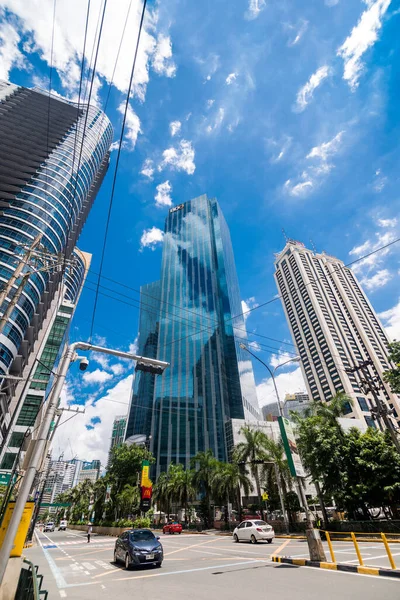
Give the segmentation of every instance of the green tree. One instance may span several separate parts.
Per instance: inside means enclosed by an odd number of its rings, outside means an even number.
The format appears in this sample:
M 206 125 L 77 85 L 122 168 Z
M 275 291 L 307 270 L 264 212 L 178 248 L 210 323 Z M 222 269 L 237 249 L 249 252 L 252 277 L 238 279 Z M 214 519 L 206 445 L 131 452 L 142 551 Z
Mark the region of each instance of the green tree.
M 231 463 L 220 462 L 216 466 L 212 480 L 213 494 L 214 498 L 226 506 L 225 511 L 225 521 L 228 522 L 228 515 L 227 504 L 231 503 L 236 506 L 239 516 L 242 514 L 241 493 L 241 489 L 243 489 L 244 495 L 248 496 L 252 490 L 252 484 L 247 471 L 235 462 Z
M 185 510 L 185 523 L 188 523 L 189 507 L 188 509 L 189 502 L 195 498 L 196 494 L 196 490 L 193 482 L 194 472 L 188 469 L 186 471 L 180 463 L 173 472 L 173 477 L 170 483 L 172 493 L 175 500 L 180 503 Z
M 210 527 L 212 522 L 211 509 L 211 501 L 212 483 L 215 471 L 218 465 L 218 461 L 214 456 L 212 450 L 208 449 L 207 451 L 198 452 L 197 455 L 192 458 L 192 465 L 196 470 L 193 476 L 193 483 L 196 487 L 198 491 L 204 494 L 205 519 L 206 527 Z
M 139 509 L 140 501 L 140 497 L 139 490 L 137 485 L 133 486 L 129 484 L 126 484 L 116 497 L 117 508 L 118 512 L 118 518 L 126 518 L 130 516 L 134 513 Z
M 395 341 L 389 345 L 389 359 L 393 366 L 393 367 L 384 373 L 383 377 L 385 381 L 389 384 L 393 393 L 400 394 L 400 341 Z
M 279 488 L 281 489 L 285 506 L 288 511 L 290 521 L 293 521 L 293 511 L 289 511 L 288 504 L 288 495 L 292 490 L 294 481 L 291 475 L 284 447 L 282 441 L 278 442 L 268 437 L 265 440 L 266 463 L 262 470 L 262 476 L 265 483 L 265 487 L 269 494 L 275 501 L 274 505 L 276 506 L 276 500 L 279 500 L 279 508 L 281 508 L 279 494 Z M 266 461 L 271 461 L 268 465 Z
M 261 510 L 262 506 L 262 498 L 260 478 L 260 471 L 259 466 L 255 461 L 263 461 L 267 460 L 267 446 L 268 438 L 265 433 L 250 426 L 245 426 L 239 431 L 244 435 L 245 440 L 237 445 L 235 449 L 236 455 L 238 462 L 243 462 L 249 465 L 251 474 L 255 481 L 259 507 Z

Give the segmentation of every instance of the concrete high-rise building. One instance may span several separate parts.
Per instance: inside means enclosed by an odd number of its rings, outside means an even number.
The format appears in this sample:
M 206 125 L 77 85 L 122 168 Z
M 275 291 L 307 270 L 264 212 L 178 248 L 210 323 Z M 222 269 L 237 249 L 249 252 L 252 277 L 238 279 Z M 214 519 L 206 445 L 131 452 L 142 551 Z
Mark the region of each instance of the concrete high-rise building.
M 41 249 L 54 256 L 71 258 L 77 240 L 108 167 L 110 146 L 113 134 L 111 123 L 104 113 L 96 107 L 78 106 L 37 89 L 28 89 L 0 81 L 0 273 L 0 286 L 7 285 L 16 268 L 20 264 L 24 247 L 29 247 L 41 233 Z M 0 373 L 26 377 L 36 368 L 36 353 L 53 323 L 54 314 L 59 310 L 59 299 L 62 294 L 61 284 L 64 270 L 42 270 L 45 263 L 38 258 L 35 266 L 39 270 L 29 277 L 5 327 L 0 334 Z M 0 441 L 4 436 L 23 388 L 23 383 L 15 385 L 4 379 L 0 396 Z M 0 308 L 0 312 L 4 314 L 20 282 L 17 281 Z M 22 275 L 31 267 L 25 264 Z
M 141 308 L 139 328 L 139 353 L 171 363 L 162 376 L 141 372 L 136 374 L 128 418 L 126 438 L 146 436 L 156 459 L 156 471 L 165 470 L 171 462 L 188 466 L 191 458 L 199 452 L 211 448 L 217 459 L 226 460 L 233 441 L 231 418 L 255 420 L 260 418 L 252 365 L 239 343 L 246 340 L 239 288 L 229 231 L 217 201 L 204 195 L 170 209 L 166 220 L 160 281 L 143 287 L 141 291 Z
M 284 399 L 283 406 L 283 413 L 286 418 L 290 418 L 290 412 L 292 411 L 297 413 L 303 416 L 305 412 L 310 403 L 309 397 L 307 393 L 301 392 L 297 392 L 293 394 L 286 394 Z
M 109 467 L 111 459 L 111 452 L 114 447 L 121 445 L 124 441 L 125 437 L 125 433 L 127 421 L 127 415 L 117 416 L 114 419 L 112 431 L 110 447 L 108 460 L 107 467 Z
M 79 474 L 78 483 L 80 483 L 86 480 L 89 480 L 94 483 L 99 479 L 100 475 L 101 464 L 99 460 L 94 460 L 89 462 L 86 461 L 84 462 Z
M 301 361 L 301 367 L 309 397 L 315 400 L 329 401 L 337 392 L 344 392 L 352 398 L 353 406 L 348 405 L 348 416 L 364 419 L 369 426 L 375 426 L 376 422 L 372 419 L 371 410 L 376 404 L 371 393 L 364 394 L 361 381 L 363 373 L 347 373 L 346 370 L 367 361 L 372 363 L 366 367 L 367 376 L 374 379 L 380 389 L 379 397 L 390 406 L 396 419 L 400 416 L 399 399 L 382 379 L 383 372 L 389 368 L 388 355 L 388 338 L 377 316 L 354 273 L 336 258 L 324 253 L 318 254 L 305 248 L 302 243 L 289 239 L 283 250 L 276 257 L 276 270 L 275 277 L 288 323 Z

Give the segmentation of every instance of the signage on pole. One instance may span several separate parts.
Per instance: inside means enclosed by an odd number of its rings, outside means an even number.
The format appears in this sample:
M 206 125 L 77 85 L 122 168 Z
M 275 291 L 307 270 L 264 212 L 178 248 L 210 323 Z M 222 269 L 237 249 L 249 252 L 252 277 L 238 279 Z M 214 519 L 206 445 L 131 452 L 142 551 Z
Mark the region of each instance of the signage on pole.
M 262 499 L 263 501 L 267 501 L 269 498 L 269 496 L 267 492 L 264 492 L 262 495 Z
M 13 545 L 10 553 L 10 557 L 20 557 L 22 554 L 24 545 L 34 508 L 34 501 L 27 501 L 15 537 Z M 7 531 L 15 505 L 14 501 L 8 502 L 8 504 L 0 529 L 0 547 L 1 547 L 7 534 Z
M 0 486 L 8 486 L 11 480 L 11 472 L 9 471 L 7 471 L 3 470 L 5 471 L 0 471 Z M 15 483 L 16 477 L 15 473 L 14 475 L 13 479 L 13 483 Z
M 146 460 L 142 460 L 142 468 L 140 485 L 140 489 L 141 499 L 140 508 L 143 512 L 147 512 L 151 508 L 152 488 L 152 482 L 149 477 L 150 463 Z
M 293 428 L 291 422 L 286 417 L 278 417 L 279 427 L 280 425 L 280 431 L 286 454 L 290 471 L 293 477 L 305 477 L 305 473 L 298 450 Z

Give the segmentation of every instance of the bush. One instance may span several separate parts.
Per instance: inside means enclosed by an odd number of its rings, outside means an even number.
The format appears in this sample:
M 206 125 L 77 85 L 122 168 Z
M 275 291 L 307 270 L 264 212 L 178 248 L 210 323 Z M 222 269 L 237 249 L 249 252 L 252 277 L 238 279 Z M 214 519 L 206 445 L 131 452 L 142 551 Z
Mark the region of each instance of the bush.
M 114 522 L 113 526 L 118 527 L 132 527 L 133 525 L 133 524 L 132 520 L 126 519 L 119 519 L 119 520 Z
M 137 518 L 133 523 L 133 527 L 136 528 L 140 529 L 141 528 L 150 528 L 150 524 L 151 524 L 150 518 L 146 517 L 142 517 L 144 518 Z

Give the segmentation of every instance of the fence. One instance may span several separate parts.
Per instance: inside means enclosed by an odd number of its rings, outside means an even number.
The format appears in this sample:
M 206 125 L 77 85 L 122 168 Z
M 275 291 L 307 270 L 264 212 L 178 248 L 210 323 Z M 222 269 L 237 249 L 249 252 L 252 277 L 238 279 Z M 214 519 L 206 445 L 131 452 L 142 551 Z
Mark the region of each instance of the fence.
M 363 559 L 359 544 L 360 541 L 364 542 L 371 541 L 377 543 L 382 543 L 384 547 L 392 570 L 396 570 L 396 566 L 389 543 L 400 543 L 400 534 L 386 534 L 382 532 L 366 533 L 350 531 L 351 532 L 330 532 L 325 530 L 321 530 L 321 537 L 325 537 L 328 545 L 332 563 L 337 563 L 332 541 L 351 541 L 354 546 L 359 564 L 360 566 L 364 566 L 364 559 Z M 357 540 L 357 536 L 362 539 Z
M 38 567 L 26 559 L 24 559 L 24 563 L 28 565 L 28 568 L 22 566 L 15 598 L 15 600 L 47 600 L 48 592 L 41 589 L 43 581 L 43 575 L 37 573 Z

